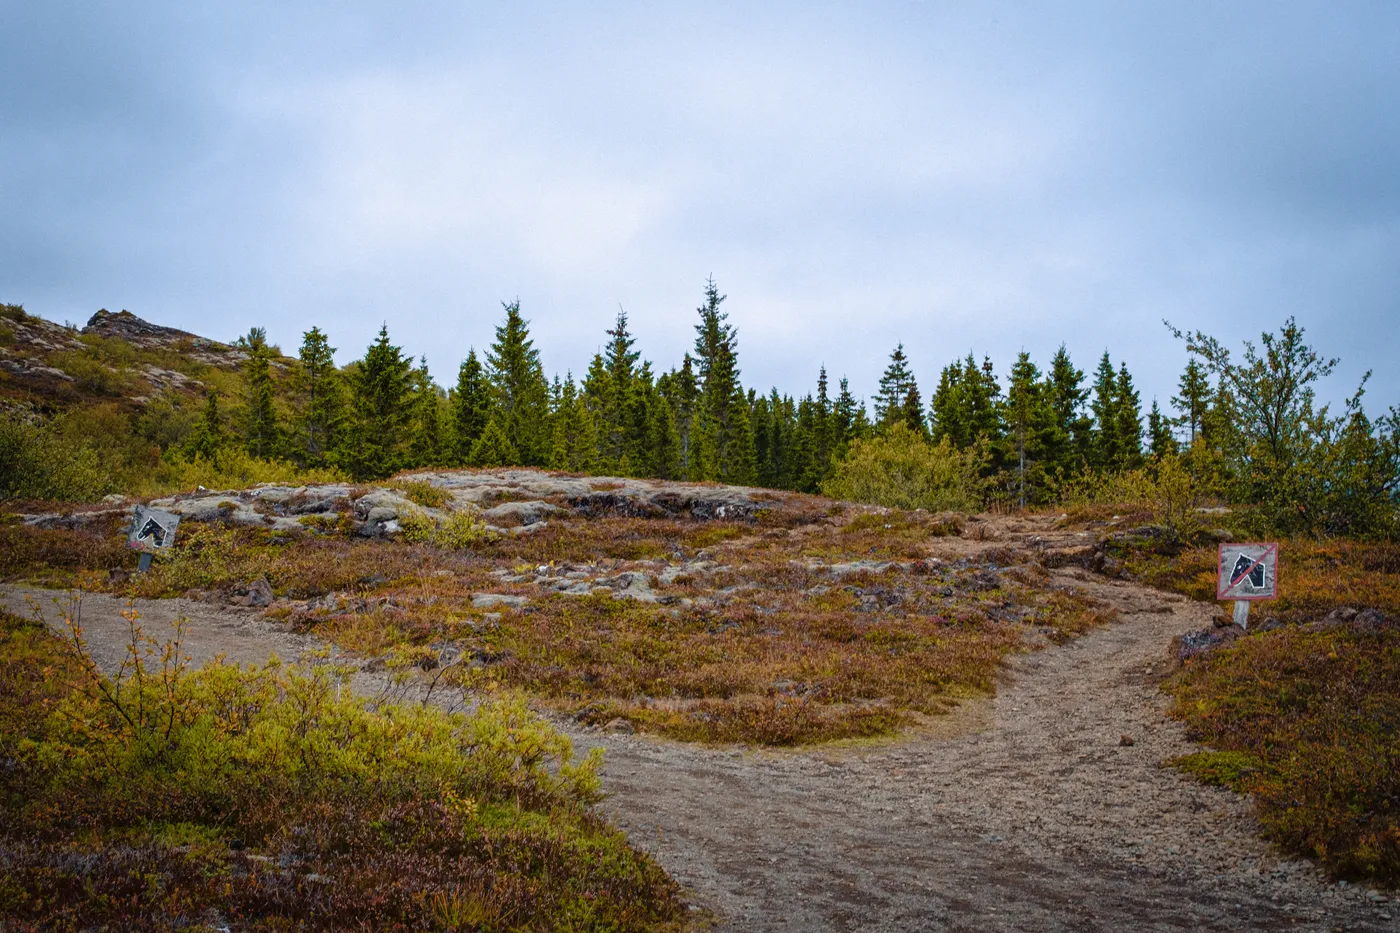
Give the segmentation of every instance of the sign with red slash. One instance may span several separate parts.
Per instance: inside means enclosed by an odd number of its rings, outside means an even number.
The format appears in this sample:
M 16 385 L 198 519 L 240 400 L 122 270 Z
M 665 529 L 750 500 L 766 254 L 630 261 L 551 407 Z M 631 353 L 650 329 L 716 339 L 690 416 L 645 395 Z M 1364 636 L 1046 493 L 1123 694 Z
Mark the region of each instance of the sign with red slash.
M 1249 543 L 1244 544 L 1221 544 L 1219 550 L 1219 570 L 1217 586 L 1217 599 L 1235 601 L 1234 621 L 1242 627 L 1247 627 L 1249 601 L 1277 598 L 1278 543 Z

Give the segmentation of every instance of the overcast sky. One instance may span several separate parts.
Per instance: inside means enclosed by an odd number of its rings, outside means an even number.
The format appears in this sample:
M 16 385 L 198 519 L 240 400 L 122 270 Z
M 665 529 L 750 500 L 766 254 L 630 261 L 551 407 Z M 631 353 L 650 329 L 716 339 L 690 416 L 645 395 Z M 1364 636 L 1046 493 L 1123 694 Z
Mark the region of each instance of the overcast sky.
M 820 364 L 870 396 L 895 342 L 903 341 L 926 396 L 943 364 L 970 351 L 990 354 L 1002 375 L 1021 348 L 1043 364 L 1062 340 L 1086 371 L 1105 349 L 1129 363 L 1145 400 L 1169 398 L 1185 355 L 1159 321 L 1204 329 L 1234 343 L 1296 315 L 1322 350 L 1343 360 L 1328 394 L 1340 397 L 1372 368 L 1369 409 L 1400 403 L 1400 3 L 1387 2 L 903 4 L 517 4 L 75 3 L 0 0 L 0 298 L 52 319 L 81 322 L 102 306 L 227 341 L 259 324 L 289 353 L 313 323 L 329 332 L 343 362 L 361 354 L 382 320 L 409 354 L 426 354 L 438 382 L 450 384 L 468 347 L 489 344 L 503 301 L 519 297 L 549 372 L 583 372 L 621 305 L 646 357 L 669 369 L 693 342 L 694 311 L 710 273 L 727 295 L 746 384 L 810 392 Z

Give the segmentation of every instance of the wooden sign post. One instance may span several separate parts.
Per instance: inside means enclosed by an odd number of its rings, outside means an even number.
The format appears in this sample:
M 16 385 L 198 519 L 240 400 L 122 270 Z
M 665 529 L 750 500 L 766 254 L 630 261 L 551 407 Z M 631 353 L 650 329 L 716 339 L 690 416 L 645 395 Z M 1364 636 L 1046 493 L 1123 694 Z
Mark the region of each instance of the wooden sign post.
M 1249 543 L 1245 544 L 1221 544 L 1219 550 L 1219 571 L 1216 597 L 1221 600 L 1234 600 L 1234 621 L 1242 628 L 1247 628 L 1250 603 L 1255 600 L 1277 598 L 1278 543 Z

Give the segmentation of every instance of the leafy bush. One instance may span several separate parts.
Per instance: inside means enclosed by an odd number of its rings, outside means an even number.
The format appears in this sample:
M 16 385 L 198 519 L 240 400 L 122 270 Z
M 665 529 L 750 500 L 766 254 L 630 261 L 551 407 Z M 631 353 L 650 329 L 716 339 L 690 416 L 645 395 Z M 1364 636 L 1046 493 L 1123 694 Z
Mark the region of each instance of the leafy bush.
M 96 453 L 89 447 L 63 437 L 52 425 L 32 422 L 21 411 L 9 410 L 0 416 L 0 498 L 41 499 L 81 501 L 97 498 L 114 488 L 112 477 L 102 470 Z
M 446 507 L 452 498 L 451 494 L 446 490 L 423 480 L 405 479 L 392 479 L 384 484 L 388 487 L 401 491 L 412 502 L 423 507 L 440 509 Z
M 366 705 L 347 688 L 348 673 L 322 665 L 243 668 L 216 663 L 199 671 L 186 670 L 177 637 L 165 645 L 146 638 L 133 611 L 129 649 L 120 673 L 109 679 L 98 672 L 75 625 L 63 646 L 38 626 L 0 615 L 0 757 L 11 764 L 0 772 L 0 846 L 6 865 L 3 912 L 17 929 L 48 928 L 77 914 L 96 927 L 146 929 L 233 925 L 251 929 L 435 928 L 459 919 L 483 930 L 665 929 L 681 915 L 675 884 L 588 809 L 598 796 L 600 752 L 575 760 L 568 740 L 512 698 L 486 699 L 472 715 L 449 714 L 430 706 Z
M 836 464 L 832 474 L 823 484 L 823 493 L 834 498 L 877 504 L 894 508 L 936 511 L 976 511 L 982 502 L 982 487 L 979 479 L 984 457 L 979 449 L 957 450 L 946 438 L 934 446 L 903 424 L 897 424 L 882 435 L 854 442 L 845 457 Z
M 153 495 L 193 489 L 201 485 L 213 489 L 237 489 L 260 483 L 282 483 L 292 485 L 341 482 L 347 478 L 334 468 L 303 468 L 290 461 L 254 457 L 241 448 L 229 446 L 219 449 L 211 459 L 198 456 L 189 457 L 179 452 L 168 454 L 150 476 L 135 486 L 141 493 Z
M 1070 509 L 1092 506 L 1105 506 L 1121 512 L 1147 517 L 1171 528 L 1182 541 L 1188 539 L 1203 528 L 1201 507 L 1220 501 L 1211 494 L 1210 487 L 1191 472 L 1189 460 L 1179 455 L 1167 455 L 1160 460 L 1138 469 L 1105 473 L 1084 473 L 1062 484 L 1058 491 L 1060 505 Z
M 441 521 L 436 521 L 425 513 L 417 512 L 399 517 L 404 539 L 446 549 L 464 550 L 492 540 L 493 536 L 484 523 L 476 514 L 469 512 L 453 512 Z
M 29 318 L 22 305 L 16 304 L 0 303 L 0 319 L 5 319 L 17 322 L 23 322 Z

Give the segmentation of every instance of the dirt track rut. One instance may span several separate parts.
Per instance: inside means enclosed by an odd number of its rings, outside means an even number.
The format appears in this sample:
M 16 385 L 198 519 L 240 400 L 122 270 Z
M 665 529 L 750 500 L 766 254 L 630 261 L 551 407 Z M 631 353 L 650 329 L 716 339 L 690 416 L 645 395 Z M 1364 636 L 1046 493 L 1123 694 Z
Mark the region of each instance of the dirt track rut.
M 1194 749 L 1164 712 L 1167 703 L 1157 687 L 1173 636 L 1206 625 L 1212 607 L 1082 575 L 1073 583 L 1118 607 L 1121 621 L 1066 645 L 1019 657 L 995 699 L 966 704 L 930 734 L 880 746 L 777 752 L 705 749 L 642 737 L 578 733 L 579 745 L 607 747 L 605 811 L 663 863 L 723 930 L 861 931 L 1400 930 L 1400 903 L 1360 888 L 1331 885 L 1306 863 L 1284 859 L 1257 839 L 1247 799 L 1190 782 L 1159 763 Z M 273 651 L 288 659 L 317 644 L 247 612 L 167 599 L 136 604 L 152 634 L 181 611 L 192 619 L 186 648 L 199 663 L 221 652 L 234 661 L 261 662 Z M 118 599 L 87 594 L 82 616 L 98 662 L 109 666 L 120 660 L 125 626 Z M 53 593 L 11 586 L 0 589 L 0 600 L 9 611 L 29 612 L 27 597 L 36 597 L 54 622 Z

